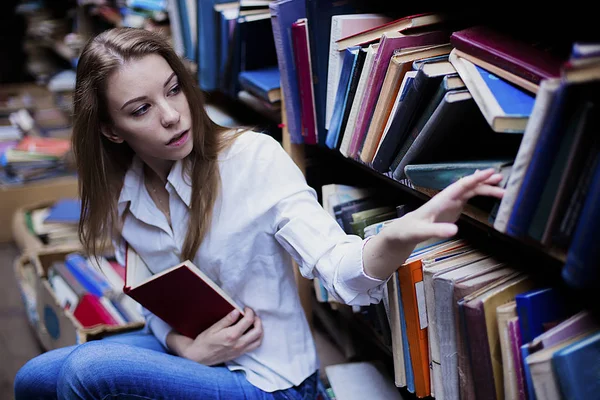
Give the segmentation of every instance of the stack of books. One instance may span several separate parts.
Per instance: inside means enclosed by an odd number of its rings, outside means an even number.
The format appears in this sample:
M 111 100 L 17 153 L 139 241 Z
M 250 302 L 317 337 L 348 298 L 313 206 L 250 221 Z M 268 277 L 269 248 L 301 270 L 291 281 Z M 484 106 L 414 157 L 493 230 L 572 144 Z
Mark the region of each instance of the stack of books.
M 61 307 L 71 313 L 84 328 L 90 328 L 101 325 L 118 326 L 144 321 L 139 305 L 128 296 L 123 293 L 125 278 L 125 267 L 118 264 L 113 257 L 87 257 L 80 253 L 72 253 L 67 255 L 63 261 L 55 261 L 48 270 L 48 281 Z

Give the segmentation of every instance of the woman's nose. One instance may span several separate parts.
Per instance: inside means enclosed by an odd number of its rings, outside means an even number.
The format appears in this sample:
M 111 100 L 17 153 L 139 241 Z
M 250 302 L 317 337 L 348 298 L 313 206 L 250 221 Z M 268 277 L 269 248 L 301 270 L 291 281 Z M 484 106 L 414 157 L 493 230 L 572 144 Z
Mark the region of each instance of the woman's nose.
M 180 113 L 173 107 L 169 104 L 167 103 L 163 106 L 162 111 L 162 124 L 164 127 L 168 127 L 173 125 L 179 122 L 180 117 Z

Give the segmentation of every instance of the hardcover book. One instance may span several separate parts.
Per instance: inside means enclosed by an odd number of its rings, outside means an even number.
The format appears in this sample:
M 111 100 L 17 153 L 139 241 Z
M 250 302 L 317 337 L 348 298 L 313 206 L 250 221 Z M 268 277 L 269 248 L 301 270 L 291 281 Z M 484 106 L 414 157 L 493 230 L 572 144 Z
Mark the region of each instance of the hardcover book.
M 238 309 L 243 316 L 243 311 L 232 298 L 190 261 L 186 261 L 153 275 L 139 255 L 129 246 L 126 255 L 126 278 L 123 290 L 125 293 L 168 324 L 181 334 L 193 339 L 199 334 L 220 320 L 233 310 Z

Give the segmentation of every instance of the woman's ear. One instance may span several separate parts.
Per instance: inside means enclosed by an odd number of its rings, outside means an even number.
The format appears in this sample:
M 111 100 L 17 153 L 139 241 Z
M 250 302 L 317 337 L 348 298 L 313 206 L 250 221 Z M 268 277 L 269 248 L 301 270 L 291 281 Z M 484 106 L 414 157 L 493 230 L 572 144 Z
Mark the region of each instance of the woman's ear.
M 120 144 L 124 141 L 111 127 L 105 125 L 100 128 L 101 132 L 106 138 L 112 142 Z

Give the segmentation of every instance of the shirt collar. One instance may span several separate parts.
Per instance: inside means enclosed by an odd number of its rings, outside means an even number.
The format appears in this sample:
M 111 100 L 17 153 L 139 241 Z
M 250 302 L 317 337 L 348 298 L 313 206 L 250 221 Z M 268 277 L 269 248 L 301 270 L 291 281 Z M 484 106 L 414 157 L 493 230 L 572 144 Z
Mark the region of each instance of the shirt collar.
M 138 209 L 141 203 L 139 200 L 144 196 L 144 183 L 143 162 L 138 156 L 134 156 L 130 167 L 125 176 L 123 185 L 118 202 L 118 208 L 119 214 L 121 217 L 128 203 L 131 211 L 135 213 Z M 177 194 L 189 209 L 191 203 L 191 183 L 189 175 L 183 168 L 183 161 L 179 160 L 173 166 L 167 178 L 167 183 L 171 185 Z

